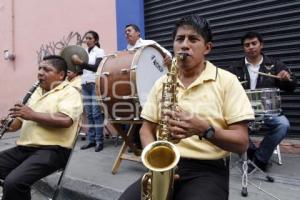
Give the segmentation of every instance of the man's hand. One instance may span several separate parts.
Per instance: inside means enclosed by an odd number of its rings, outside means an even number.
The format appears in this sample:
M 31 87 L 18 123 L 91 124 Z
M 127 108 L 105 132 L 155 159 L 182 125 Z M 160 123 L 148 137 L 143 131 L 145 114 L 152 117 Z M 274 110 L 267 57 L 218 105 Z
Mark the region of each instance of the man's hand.
M 277 78 L 278 76 L 280 80 L 283 81 L 283 80 L 286 81 L 292 81 L 292 80 L 290 75 L 287 71 L 283 70 L 281 71 L 277 74 Z
M 14 105 L 15 106 L 8 111 L 10 111 L 10 115 L 15 118 L 19 117 L 26 120 L 31 120 L 35 112 L 29 107 L 24 105 L 20 103 L 18 103 Z
M 4 125 L 8 126 L 8 125 L 10 126 L 5 128 L 7 128 L 6 132 L 12 132 L 17 130 L 21 127 L 22 123 L 20 120 L 16 119 L 10 118 L 10 116 L 5 117 L 7 118 L 1 118 L 0 121 L 0 128 L 3 128 L 4 123 L 6 122 L 6 124 Z M 11 120 L 13 121 L 10 121 Z
M 176 111 L 174 112 L 170 111 L 166 111 L 166 114 L 169 118 L 168 123 L 169 129 L 172 134 L 172 136 L 176 139 L 184 139 L 190 137 L 194 135 L 202 136 L 202 134 L 206 131 L 209 126 L 208 122 L 197 117 L 193 114 L 183 111 Z
M 178 181 L 180 178 L 179 174 L 174 174 L 174 181 Z
M 75 54 L 73 55 L 72 55 L 71 59 L 73 63 L 73 64 L 78 65 L 82 65 L 84 63 L 83 60 L 81 60 L 79 56 Z
M 171 67 L 172 62 L 172 58 L 170 57 L 166 54 L 164 56 L 164 66 L 165 64 L 168 68 Z

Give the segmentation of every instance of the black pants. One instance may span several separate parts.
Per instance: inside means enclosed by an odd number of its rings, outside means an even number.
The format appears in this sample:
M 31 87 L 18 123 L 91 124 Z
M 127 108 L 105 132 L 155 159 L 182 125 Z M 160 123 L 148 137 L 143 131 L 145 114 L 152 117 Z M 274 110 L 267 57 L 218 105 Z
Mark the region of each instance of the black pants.
M 173 200 L 227 200 L 229 193 L 229 164 L 228 160 L 221 159 L 212 161 L 213 160 L 203 160 L 181 159 L 178 165 L 178 172 L 180 179 L 175 181 L 174 190 L 174 194 Z M 130 186 L 126 190 L 121 196 L 119 200 L 141 200 L 141 179 L 140 179 L 134 183 Z
M 13 148 L 6 150 L 0 153 L 0 178 L 4 179 L 3 192 L 3 200 L 31 200 L 31 185 L 40 179 L 52 173 L 61 168 L 65 167 L 67 161 L 70 154 L 70 150 L 56 146 L 39 148 L 17 146 Z

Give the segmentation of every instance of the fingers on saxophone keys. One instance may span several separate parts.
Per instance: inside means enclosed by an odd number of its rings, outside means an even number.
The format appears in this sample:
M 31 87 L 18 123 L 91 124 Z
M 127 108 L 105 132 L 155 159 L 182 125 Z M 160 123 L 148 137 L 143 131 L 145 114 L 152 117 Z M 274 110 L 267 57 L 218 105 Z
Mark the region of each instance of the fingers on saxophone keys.
M 187 138 L 186 134 L 184 134 L 179 132 L 173 131 L 175 132 L 171 132 L 171 136 L 176 139 L 182 139 Z
M 174 113 L 173 115 L 174 112 L 170 110 L 164 110 L 163 113 L 168 116 L 171 117 L 173 117 Z
M 180 118 L 174 118 L 176 119 L 172 118 L 169 118 L 168 121 L 169 126 L 181 126 L 182 124 L 182 122 Z

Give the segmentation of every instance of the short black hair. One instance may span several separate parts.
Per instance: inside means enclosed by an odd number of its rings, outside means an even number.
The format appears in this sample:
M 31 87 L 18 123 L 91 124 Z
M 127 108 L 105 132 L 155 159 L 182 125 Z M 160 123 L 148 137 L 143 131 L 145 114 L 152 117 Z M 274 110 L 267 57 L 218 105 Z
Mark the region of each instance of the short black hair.
M 206 43 L 208 42 L 212 42 L 212 34 L 210 26 L 207 20 L 204 18 L 198 15 L 192 14 L 193 15 L 189 15 L 182 18 L 175 24 L 175 27 L 172 34 L 173 41 L 174 41 L 179 27 L 181 27 L 185 25 L 189 25 L 193 27 L 197 32 L 199 34 L 203 37 Z
M 141 32 L 139 27 L 135 24 L 127 24 L 125 27 L 125 29 L 131 26 L 131 28 L 132 26 L 134 30 L 140 33 Z
M 251 32 L 247 32 L 241 39 L 241 45 L 244 45 L 244 41 L 247 39 L 251 39 L 256 38 L 261 42 L 259 43 L 263 43 L 263 38 L 261 34 L 255 31 L 249 31 Z
M 63 72 L 65 73 L 64 80 L 67 75 L 67 70 L 68 70 L 66 61 L 60 56 L 56 55 L 48 55 L 43 58 L 43 61 L 47 61 L 48 62 L 56 68 L 58 72 L 64 71 Z

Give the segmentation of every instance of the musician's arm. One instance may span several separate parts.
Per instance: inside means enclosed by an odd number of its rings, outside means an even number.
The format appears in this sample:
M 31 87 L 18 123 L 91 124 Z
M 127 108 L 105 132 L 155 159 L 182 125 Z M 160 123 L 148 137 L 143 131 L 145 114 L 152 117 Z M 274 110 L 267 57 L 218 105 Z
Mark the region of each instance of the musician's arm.
M 15 117 L 19 117 L 25 120 L 30 120 L 48 126 L 56 128 L 66 128 L 70 127 L 73 123 L 73 120 L 67 115 L 59 112 L 55 113 L 46 113 L 36 112 L 28 106 L 20 104 L 16 104 L 14 108 L 10 109 L 11 113 L 10 112 L 11 116 Z
M 157 124 L 146 120 L 143 123 L 143 124 L 140 130 L 140 137 L 142 144 L 143 148 L 144 147 L 148 144 L 154 141 L 155 141 L 155 135 L 157 127 Z
M 82 60 L 80 59 L 78 55 L 73 55 L 72 58 L 72 62 L 77 65 L 78 65 L 83 69 L 90 70 L 88 71 L 96 72 L 101 61 L 102 61 L 102 57 L 100 57 L 96 58 L 96 60 L 94 64 L 90 64 L 86 63 Z
M 73 124 L 73 120 L 68 116 L 62 113 L 50 113 L 52 114 L 45 113 L 41 113 L 35 112 L 31 117 L 29 120 L 34 121 L 41 124 L 51 127 L 56 128 L 68 128 Z
M 102 59 L 101 56 L 100 58 L 96 58 L 95 64 L 88 64 L 83 62 L 80 66 L 84 69 L 86 69 L 93 72 L 96 72 L 100 63 Z
M 207 138 L 210 142 L 223 149 L 232 152 L 238 153 L 242 153 L 246 151 L 248 144 L 248 130 L 247 121 L 243 121 L 234 123 L 229 125 L 226 129 L 218 127 L 212 125 L 206 120 L 202 118 L 196 116 L 190 117 L 193 116 L 189 113 L 184 111 L 174 113 L 170 111 L 167 111 L 166 114 L 169 118 L 168 123 L 170 131 L 173 137 L 177 139 L 184 139 L 196 135 L 203 140 L 204 134 L 211 125 L 215 130 L 214 134 L 211 138 Z
M 296 87 L 297 81 L 294 75 L 288 67 L 282 62 L 276 59 L 275 64 L 277 67 L 277 73 L 276 75 L 283 78 L 279 81 L 278 86 L 280 89 L 288 92 L 292 92 L 294 91 Z
M 215 128 L 216 133 L 214 138 L 210 139 L 210 143 L 211 142 L 223 149 L 228 151 L 242 154 L 241 153 L 245 152 L 248 146 L 248 128 L 247 123 L 243 122 L 239 122 L 241 123 L 237 123 L 230 125 L 229 125 L 228 129 Z

